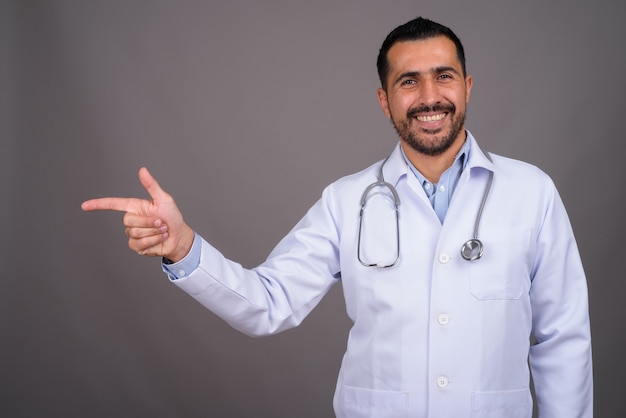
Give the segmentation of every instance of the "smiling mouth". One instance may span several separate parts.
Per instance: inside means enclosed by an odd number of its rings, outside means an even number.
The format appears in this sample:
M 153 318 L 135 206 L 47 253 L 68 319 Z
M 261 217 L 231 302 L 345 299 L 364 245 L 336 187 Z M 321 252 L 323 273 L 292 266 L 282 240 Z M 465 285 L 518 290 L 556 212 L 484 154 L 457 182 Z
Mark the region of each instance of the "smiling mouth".
M 415 117 L 418 121 L 423 122 L 434 122 L 439 121 L 445 118 L 447 114 L 448 113 L 438 113 L 440 114 L 430 115 L 416 115 Z

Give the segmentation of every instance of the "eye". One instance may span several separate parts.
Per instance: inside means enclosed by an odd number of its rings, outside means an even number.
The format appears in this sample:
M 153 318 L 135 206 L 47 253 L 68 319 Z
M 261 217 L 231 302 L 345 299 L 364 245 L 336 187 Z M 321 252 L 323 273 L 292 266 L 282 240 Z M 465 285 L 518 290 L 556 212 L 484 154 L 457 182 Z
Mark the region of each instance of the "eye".
M 401 82 L 401 86 L 410 86 L 416 84 L 416 81 L 413 79 L 406 79 Z

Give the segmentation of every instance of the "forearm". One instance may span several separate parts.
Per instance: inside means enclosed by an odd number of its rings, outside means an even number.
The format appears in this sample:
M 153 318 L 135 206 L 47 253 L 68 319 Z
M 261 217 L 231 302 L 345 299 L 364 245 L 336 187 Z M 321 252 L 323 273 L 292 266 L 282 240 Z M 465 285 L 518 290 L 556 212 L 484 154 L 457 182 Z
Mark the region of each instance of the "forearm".
M 200 238 L 201 253 L 200 262 L 197 268 L 184 277 L 172 281 L 180 288 L 236 329 L 248 335 L 257 336 L 276 333 L 298 325 L 317 304 L 336 280 L 331 277 L 316 279 L 312 277 L 308 279 L 302 275 L 297 276 L 285 271 L 279 276 L 272 274 L 277 270 L 266 265 L 253 269 L 246 269 L 239 264 L 225 258 L 221 253 L 208 243 Z

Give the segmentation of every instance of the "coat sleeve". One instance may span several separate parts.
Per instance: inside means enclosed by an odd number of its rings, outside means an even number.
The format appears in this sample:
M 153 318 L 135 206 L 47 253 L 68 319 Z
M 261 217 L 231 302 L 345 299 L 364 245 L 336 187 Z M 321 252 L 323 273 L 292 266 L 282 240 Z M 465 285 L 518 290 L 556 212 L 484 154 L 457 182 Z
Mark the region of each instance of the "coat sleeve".
M 535 388 L 539 418 L 569 417 L 574 418 L 589 418 L 593 416 L 592 360 L 587 284 L 581 260 L 567 213 L 555 187 L 550 180 L 550 186 L 546 192 L 544 217 L 537 234 L 536 251 L 530 294 L 532 307 L 533 335 L 535 342 L 530 349 L 529 360 Z
M 248 270 L 238 263 L 228 259 L 209 243 L 203 240 L 199 267 L 184 278 L 173 281 L 176 285 L 236 329 L 248 335 L 259 336 L 276 333 L 299 325 L 327 292 L 339 279 L 338 234 L 330 206 L 331 194 L 327 187 L 322 197 L 308 212 L 304 217 L 278 245 L 262 265 Z

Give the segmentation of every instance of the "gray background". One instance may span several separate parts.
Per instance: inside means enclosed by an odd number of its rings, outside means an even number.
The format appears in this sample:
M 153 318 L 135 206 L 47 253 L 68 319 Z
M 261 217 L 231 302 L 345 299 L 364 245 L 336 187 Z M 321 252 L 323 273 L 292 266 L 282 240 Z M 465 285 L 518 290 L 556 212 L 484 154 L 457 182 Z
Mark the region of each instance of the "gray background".
M 324 185 L 386 156 L 397 137 L 377 105 L 375 59 L 380 43 L 392 28 L 420 14 L 451 26 L 464 41 L 474 85 L 467 124 L 484 148 L 539 165 L 555 179 L 568 209 L 588 274 L 594 343 L 596 416 L 623 417 L 626 373 L 624 287 L 625 234 L 623 102 L 626 90 L 625 3 L 612 0 L 495 2 L 341 1 L 296 2 L 292 1 L 0 1 L 0 156 L 3 271 L 0 292 L 0 412 L 1 416 L 319 417 L 332 416 L 331 399 L 349 324 L 337 286 L 299 328 L 270 338 L 251 339 L 237 333 L 170 284 L 161 273 L 158 260 L 140 257 L 128 250 L 119 213 L 82 213 L 79 206 L 83 199 L 111 195 L 146 196 L 136 177 L 139 166 L 147 165 L 165 189 L 174 195 L 189 224 L 229 256 L 250 268 L 260 262 L 322 192 Z

